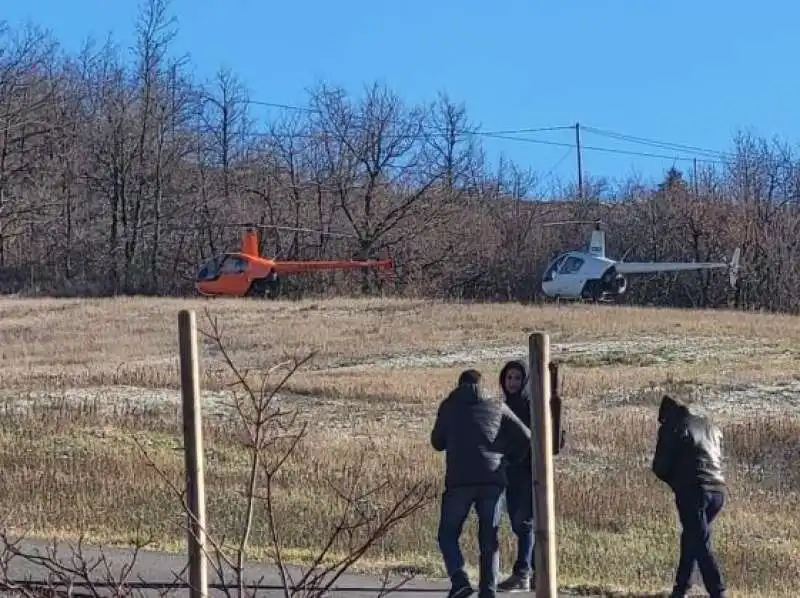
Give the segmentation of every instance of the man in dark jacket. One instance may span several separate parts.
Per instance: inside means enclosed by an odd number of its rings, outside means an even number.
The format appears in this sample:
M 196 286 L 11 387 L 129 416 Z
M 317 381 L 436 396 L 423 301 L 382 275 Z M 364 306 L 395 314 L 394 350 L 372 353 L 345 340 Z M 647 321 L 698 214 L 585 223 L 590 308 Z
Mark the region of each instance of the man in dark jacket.
M 516 463 L 510 463 L 507 470 L 508 482 L 506 489 L 506 506 L 509 516 L 512 530 L 517 538 L 517 555 L 510 577 L 498 584 L 498 589 L 504 591 L 530 591 L 531 579 L 534 569 L 532 560 L 534 544 L 533 515 L 533 492 L 532 453 L 529 445 L 524 457 Z M 505 403 L 527 427 L 531 429 L 531 411 L 530 398 L 527 388 L 528 377 L 525 365 L 522 361 L 513 360 L 506 363 L 500 371 L 500 385 L 505 397 Z
M 675 495 L 676 506 L 682 527 L 680 543 L 680 556 L 671 598 L 684 598 L 689 590 L 692 570 L 696 561 L 702 575 L 704 585 L 711 598 L 725 598 L 726 592 L 720 571 L 710 544 L 712 522 L 724 506 L 726 487 L 722 466 L 722 431 L 707 418 L 691 413 L 687 407 L 666 394 L 662 399 L 658 416 L 659 426 L 657 442 L 652 465 L 653 473 L 671 488 Z
M 480 550 L 479 598 L 494 598 L 497 587 L 496 580 L 499 568 L 499 540 L 498 535 L 501 499 L 507 482 L 504 456 L 512 461 L 523 458 L 530 442 L 530 431 L 504 403 L 486 398 L 480 387 L 481 374 L 474 370 L 467 370 L 461 373 L 457 386 L 440 405 L 431 434 L 431 444 L 436 451 L 446 451 L 445 491 L 442 496 L 438 541 L 448 575 L 453 583 L 448 598 L 463 598 L 474 592 L 464 568 L 464 560 L 459 541 L 465 520 L 474 505 L 478 519 L 478 539 Z

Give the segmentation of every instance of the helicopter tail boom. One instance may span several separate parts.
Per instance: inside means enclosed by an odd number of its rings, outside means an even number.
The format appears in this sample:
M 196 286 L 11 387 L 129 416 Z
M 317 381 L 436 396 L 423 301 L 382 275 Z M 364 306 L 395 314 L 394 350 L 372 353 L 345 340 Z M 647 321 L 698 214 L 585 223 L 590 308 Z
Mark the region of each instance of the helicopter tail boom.
M 272 268 L 275 273 L 282 274 L 290 274 L 326 270 L 345 270 L 367 268 L 379 268 L 394 269 L 394 261 L 390 258 L 382 260 L 336 260 L 326 261 L 318 260 L 296 261 L 275 261 Z
M 736 248 L 733 254 L 730 262 L 619 262 L 615 263 L 615 268 L 618 273 L 623 274 L 643 274 L 665 272 L 692 271 L 711 269 L 716 269 L 727 268 L 729 271 L 730 283 L 732 287 L 735 286 L 740 265 L 740 248 Z
M 626 274 L 643 274 L 665 272 L 690 271 L 707 269 L 726 268 L 730 265 L 725 262 L 617 262 L 616 269 L 619 273 Z

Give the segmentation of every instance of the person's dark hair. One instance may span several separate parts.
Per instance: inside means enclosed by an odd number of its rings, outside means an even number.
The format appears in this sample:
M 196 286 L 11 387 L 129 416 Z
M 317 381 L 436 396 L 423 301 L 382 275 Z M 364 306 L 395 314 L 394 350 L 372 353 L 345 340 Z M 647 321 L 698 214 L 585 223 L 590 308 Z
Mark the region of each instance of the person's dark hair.
M 473 369 L 469 369 L 462 372 L 459 377 L 458 382 L 459 386 L 466 384 L 479 384 L 481 380 L 482 376 L 477 370 Z
M 673 397 L 665 394 L 662 398 L 659 406 L 658 415 L 658 421 L 661 425 L 669 420 L 677 420 L 687 415 L 688 413 L 688 408 L 682 403 Z

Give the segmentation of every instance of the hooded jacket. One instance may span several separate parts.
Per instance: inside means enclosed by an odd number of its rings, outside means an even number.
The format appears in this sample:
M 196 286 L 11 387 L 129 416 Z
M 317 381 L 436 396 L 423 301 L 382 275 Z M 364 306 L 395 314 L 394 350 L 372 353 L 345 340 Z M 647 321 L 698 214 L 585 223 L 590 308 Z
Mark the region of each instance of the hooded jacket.
M 668 395 L 663 395 L 658 414 L 659 426 L 657 442 L 652 465 L 652 471 L 658 478 L 669 485 L 675 493 L 697 489 L 710 490 L 724 490 L 726 485 L 723 473 L 722 454 L 722 431 L 706 417 L 691 413 L 688 407 Z
M 530 432 L 527 426 L 502 402 L 485 397 L 478 386 L 473 384 L 462 384 L 452 391 L 439 407 L 430 438 L 433 449 L 446 452 L 445 488 L 469 485 L 484 485 L 505 486 L 507 482 L 505 456 L 513 460 L 519 458 L 530 444 Z
M 499 376 L 499 383 L 504 395 L 505 403 L 511 410 L 527 427 L 531 430 L 531 401 L 527 386 L 528 380 L 528 373 L 526 365 L 520 360 L 510 360 L 502 367 Z M 517 461 L 509 463 L 509 473 L 512 480 L 522 475 L 532 478 L 532 451 L 529 444 L 525 455 Z M 504 384 L 506 373 L 513 368 L 519 370 L 522 374 L 522 384 L 520 390 L 515 393 L 509 393 Z

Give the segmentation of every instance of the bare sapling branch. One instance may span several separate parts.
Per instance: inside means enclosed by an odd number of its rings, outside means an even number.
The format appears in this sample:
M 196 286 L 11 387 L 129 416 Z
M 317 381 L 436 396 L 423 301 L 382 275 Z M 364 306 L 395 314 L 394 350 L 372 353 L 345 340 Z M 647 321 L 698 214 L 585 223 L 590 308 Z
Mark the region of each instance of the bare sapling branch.
M 118 598 L 131 596 L 131 575 L 137 564 L 142 551 L 152 544 L 152 538 L 143 536 L 137 530 L 129 556 L 123 563 L 108 556 L 102 548 L 87 547 L 84 535 L 80 537 L 75 544 L 66 543 L 68 555 L 62 555 L 63 548 L 59 552 L 59 542 L 54 538 L 50 544 L 28 540 L 24 534 L 12 539 L 4 524 L 0 530 L 0 592 L 7 592 L 29 598 L 39 598 L 44 595 L 61 596 L 71 596 L 79 587 L 81 595 L 85 596 Z M 39 575 L 30 573 L 32 568 L 39 571 Z M 28 572 L 24 575 L 20 574 L 21 569 Z M 144 581 L 139 574 L 138 581 Z
M 396 493 L 390 493 L 391 485 L 388 479 L 369 486 L 364 479 L 365 452 L 360 452 L 354 464 L 344 466 L 340 475 L 342 479 L 351 480 L 347 488 L 331 479 L 328 484 L 342 503 L 340 515 L 333 525 L 326 542 L 311 565 L 297 584 L 305 588 L 304 596 L 315 597 L 324 595 L 332 589 L 336 582 L 378 542 L 386 536 L 394 526 L 428 505 L 435 496 L 435 489 L 430 483 L 418 482 Z M 387 580 L 382 592 L 387 593 L 400 587 L 412 579 L 414 575 L 409 575 L 393 586 L 388 586 L 388 571 Z M 378 496 L 382 491 L 392 495 L 386 507 L 380 508 Z M 342 541 L 346 544 L 340 556 L 332 556 L 334 546 Z

